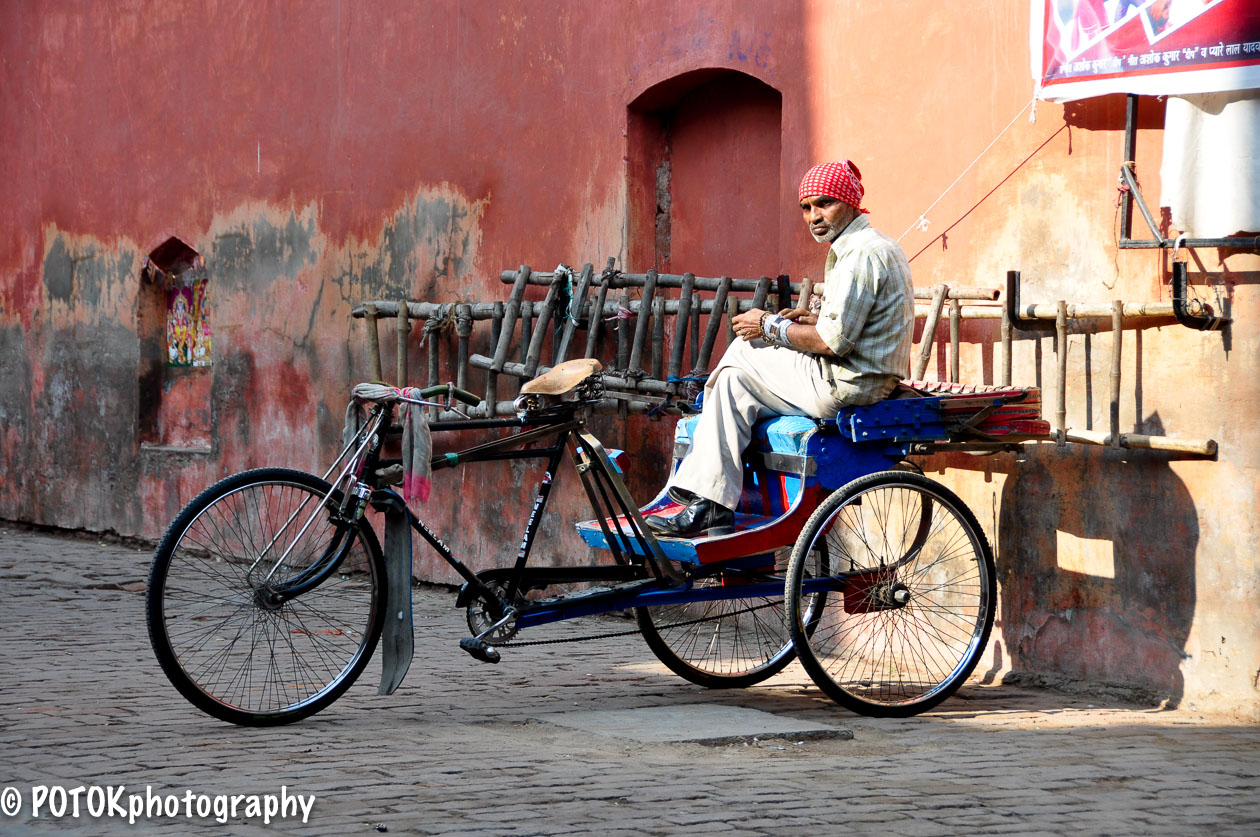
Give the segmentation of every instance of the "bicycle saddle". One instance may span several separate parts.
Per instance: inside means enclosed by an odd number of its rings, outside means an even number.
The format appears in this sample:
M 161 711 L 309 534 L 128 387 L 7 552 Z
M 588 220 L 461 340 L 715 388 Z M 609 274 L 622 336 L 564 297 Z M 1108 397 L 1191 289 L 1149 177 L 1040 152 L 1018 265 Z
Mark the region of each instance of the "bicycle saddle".
M 556 396 L 563 395 L 573 390 L 592 376 L 602 371 L 602 365 L 598 360 L 591 358 L 569 360 L 559 364 L 543 374 L 525 383 L 520 390 L 521 395 L 545 395 Z

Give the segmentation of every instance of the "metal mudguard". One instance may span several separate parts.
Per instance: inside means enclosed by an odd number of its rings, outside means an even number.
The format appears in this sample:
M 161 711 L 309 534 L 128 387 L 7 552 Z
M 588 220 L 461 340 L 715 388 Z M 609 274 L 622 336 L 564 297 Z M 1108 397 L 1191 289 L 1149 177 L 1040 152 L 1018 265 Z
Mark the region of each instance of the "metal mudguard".
M 386 565 L 386 615 L 381 640 L 383 666 L 379 694 L 386 695 L 393 693 L 401 683 L 412 661 L 414 646 L 412 607 L 412 541 L 409 515 L 401 499 L 394 495 L 398 499 L 384 504 L 385 518 L 383 551 Z

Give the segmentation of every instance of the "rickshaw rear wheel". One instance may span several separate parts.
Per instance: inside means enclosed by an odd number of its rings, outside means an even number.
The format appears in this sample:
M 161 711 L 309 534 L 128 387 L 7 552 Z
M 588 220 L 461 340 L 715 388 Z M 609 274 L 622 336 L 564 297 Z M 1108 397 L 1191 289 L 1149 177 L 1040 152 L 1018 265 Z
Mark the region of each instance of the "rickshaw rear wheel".
M 991 547 L 973 514 L 954 493 L 920 474 L 887 470 L 856 479 L 830 495 L 808 520 L 792 552 L 785 590 L 787 620 L 799 659 L 817 685 L 837 703 L 864 715 L 904 717 L 927 711 L 951 695 L 969 678 L 984 651 L 993 624 L 996 604 L 996 581 Z M 821 612 L 812 606 L 811 556 L 820 551 L 829 555 L 831 582 Z

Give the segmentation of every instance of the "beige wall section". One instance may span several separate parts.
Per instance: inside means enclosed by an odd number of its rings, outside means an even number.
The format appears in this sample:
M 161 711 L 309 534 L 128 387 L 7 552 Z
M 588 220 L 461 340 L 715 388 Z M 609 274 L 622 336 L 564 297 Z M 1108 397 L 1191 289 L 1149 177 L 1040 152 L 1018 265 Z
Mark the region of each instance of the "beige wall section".
M 1207 248 L 1189 256 L 1193 290 L 1220 312 L 1224 301 L 1235 324 L 1225 332 L 1196 332 L 1166 319 L 1124 329 L 1120 430 L 1217 440 L 1219 457 L 1207 461 L 1164 453 L 1047 446 L 1023 456 L 937 458 L 923 463 L 971 504 L 994 542 L 1003 586 L 998 627 L 987 668 L 1060 683 L 1106 681 L 1181 705 L 1235 710 L 1260 719 L 1260 594 L 1257 556 L 1258 359 L 1256 331 L 1260 258 Z M 868 3 L 812 3 L 806 9 L 813 157 L 852 157 L 864 171 L 872 223 L 902 242 L 919 287 L 940 283 L 1001 287 L 1007 269 L 1022 271 L 1024 302 L 1168 301 L 1169 257 L 1154 250 L 1120 251 L 1116 183 L 1124 151 L 1124 100 L 1118 96 L 1062 105 L 1030 101 L 1027 3 L 968 4 L 898 3 L 898 18 L 914 22 L 913 38 L 888 20 L 887 5 Z M 1111 323 L 1102 321 L 1068 334 L 1068 427 L 1108 430 Z M 1053 419 L 1057 370 L 1053 332 L 1017 340 L 1013 354 L 1015 383 L 1044 386 L 1046 417 Z M 1162 103 L 1144 97 L 1137 143 L 1137 171 L 1147 202 L 1158 212 Z M 996 321 L 963 327 L 962 379 L 978 383 L 1001 379 Z M 937 343 L 927 377 L 947 376 L 945 345 Z M 1134 238 L 1151 237 L 1135 211 Z M 914 223 L 936 200 L 923 231 Z

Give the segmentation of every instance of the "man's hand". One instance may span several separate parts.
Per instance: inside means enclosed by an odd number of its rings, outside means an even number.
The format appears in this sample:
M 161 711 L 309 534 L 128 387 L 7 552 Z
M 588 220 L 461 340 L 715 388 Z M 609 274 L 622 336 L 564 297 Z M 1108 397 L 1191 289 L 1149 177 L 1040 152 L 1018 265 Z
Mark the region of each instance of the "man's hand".
M 817 313 L 801 308 L 784 308 L 778 314 L 796 323 L 804 325 L 816 326 L 818 319 Z
M 822 339 L 815 327 L 818 319 L 817 314 L 801 309 L 791 308 L 779 311 L 780 315 L 794 322 L 787 332 L 792 349 L 809 353 L 834 356 L 834 352 Z M 764 310 L 755 308 L 732 317 L 731 323 L 736 335 L 747 341 L 764 338 L 761 328 L 762 317 L 768 313 Z
M 731 320 L 732 326 L 737 336 L 749 341 L 763 337 L 761 326 L 762 317 L 769 312 L 757 308 L 735 315 Z
M 731 323 L 736 335 L 748 341 L 764 337 L 761 328 L 761 320 L 768 312 L 762 309 L 755 308 L 732 317 Z M 812 326 L 817 324 L 817 314 L 803 309 L 795 308 L 784 308 L 778 314 L 798 324 Z

